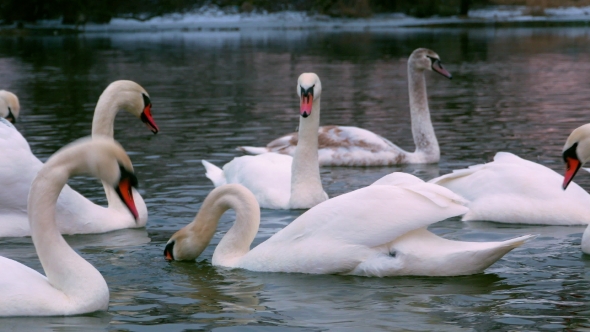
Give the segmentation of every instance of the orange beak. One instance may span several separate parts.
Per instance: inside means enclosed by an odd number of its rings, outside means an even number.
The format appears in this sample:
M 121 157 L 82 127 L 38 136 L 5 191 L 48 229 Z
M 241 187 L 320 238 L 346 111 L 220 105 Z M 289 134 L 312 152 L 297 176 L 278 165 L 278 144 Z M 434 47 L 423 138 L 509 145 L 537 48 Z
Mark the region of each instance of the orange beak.
M 132 193 L 132 180 L 129 178 L 122 178 L 119 183 L 119 185 L 115 189 L 120 198 L 124 203 L 132 214 L 135 220 L 139 219 L 139 215 L 135 205 Z
M 148 104 L 144 109 L 144 110 L 141 114 L 141 119 L 154 134 L 156 134 L 160 131 L 154 120 L 151 114 L 151 104 Z
M 565 159 L 566 163 L 566 171 L 564 176 L 563 189 L 565 190 L 576 174 L 580 168 L 581 167 L 581 163 L 578 159 L 570 157 L 566 157 Z
M 305 94 L 301 94 L 300 110 L 300 115 L 305 118 L 311 115 L 313 99 L 313 94 L 309 93 Z

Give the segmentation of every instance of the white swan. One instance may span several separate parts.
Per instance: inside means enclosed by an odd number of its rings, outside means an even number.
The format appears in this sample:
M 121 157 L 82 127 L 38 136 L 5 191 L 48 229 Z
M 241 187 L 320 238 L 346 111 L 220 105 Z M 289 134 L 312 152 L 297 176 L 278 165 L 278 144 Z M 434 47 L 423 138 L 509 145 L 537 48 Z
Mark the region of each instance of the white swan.
M 577 225 L 590 223 L 590 195 L 578 185 L 573 182 L 569 190 L 564 192 L 558 187 L 563 181 L 563 177 L 554 171 L 542 165 L 520 158 L 513 154 L 505 152 L 498 152 L 495 156 L 493 162 L 471 166 L 466 169 L 457 170 L 429 181 L 447 188 L 469 200 L 469 212 L 463 216 L 463 220 L 483 220 L 507 223 L 541 224 L 554 225 Z
M 216 187 L 228 183 L 240 183 L 253 192 L 261 207 L 273 209 L 298 209 L 309 208 L 328 199 L 328 195 L 324 192 L 321 182 L 318 160 L 318 143 L 317 134 L 319 125 L 320 111 L 321 83 L 318 76 L 313 73 L 304 73 L 299 76 L 296 89 L 300 99 L 300 111 L 299 134 L 301 138 L 296 148 L 294 157 L 272 153 L 267 153 L 255 156 L 243 156 L 235 158 L 223 166 L 223 170 L 204 160 L 202 162 L 206 169 L 206 175 Z
M 567 139 L 562 151 L 562 155 L 566 165 L 566 170 L 562 185 L 562 186 L 566 193 L 570 192 L 572 189 L 576 190 L 577 185 L 572 182 L 573 179 L 579 169 L 590 160 L 590 124 L 586 124 L 575 129 Z M 586 254 L 590 254 L 590 224 L 583 233 L 581 245 L 582 252 Z M 589 203 L 585 201 L 586 206 L 587 208 Z
M 0 90 L 0 117 L 4 118 L 12 123 L 15 123 L 20 113 L 20 105 L 18 97 L 14 93 L 4 90 Z
M 431 70 L 451 79 L 451 74 L 442 67 L 439 56 L 429 49 L 419 48 L 412 53 L 408 60 L 408 78 L 412 132 L 416 148 L 415 152 L 409 152 L 402 149 L 383 137 L 361 128 L 346 126 L 320 126 L 318 131 L 319 149 L 319 163 L 323 166 L 375 166 L 422 163 L 437 163 L 440 158 L 440 150 L 430 117 L 424 73 Z M 294 155 L 299 135 L 295 132 L 272 141 L 265 147 L 239 147 L 238 149 L 253 154 L 259 154 L 269 152 Z
M 130 159 L 120 145 L 107 138 L 81 139 L 65 147 L 54 154 L 39 171 L 32 184 L 28 201 L 33 243 L 47 277 L 28 267 L 8 258 L 0 256 L 0 316 L 32 316 L 73 315 L 108 309 L 109 292 L 106 282 L 99 271 L 77 254 L 66 242 L 61 235 L 55 221 L 56 205 L 60 191 L 70 176 L 78 174 L 90 174 L 99 178 L 115 187 L 131 213 L 138 217 L 131 193 L 131 187 L 136 181 Z
M 261 244 L 250 250 L 250 246 L 258 230 L 260 219 L 260 212 L 254 196 L 244 187 L 234 184 L 218 187 L 207 196 L 193 222 L 174 234 L 167 243 L 164 253 L 167 260 L 193 260 L 205 249 L 215 232 L 219 218 L 228 208 L 236 211 L 236 221 L 217 245 L 212 258 L 212 265 L 268 272 L 293 272 L 317 274 L 345 274 L 365 276 L 385 276 L 408 275 L 443 276 L 467 275 L 481 272 L 512 249 L 519 246 L 532 236 L 524 236 L 502 242 L 467 242 L 446 240 L 428 231 L 426 227 L 438 221 L 465 213 L 464 200 L 443 187 L 425 183 L 406 184 L 402 186 L 386 185 L 372 185 L 331 199 L 312 208 Z
M 0 237 L 21 236 L 31 235 L 27 215 L 27 198 L 31 182 L 44 164 L 33 155 L 28 144 L 21 134 L 5 119 L 0 125 L 0 189 Z M 60 195 L 57 205 L 57 223 L 62 234 L 100 233 L 122 228 L 143 227 L 147 221 L 147 208 L 140 194 L 134 190 L 134 196 L 140 217 L 136 220 L 131 215 L 109 185 L 104 186 L 108 202 L 108 208 L 97 205 L 66 185 Z M 159 131 L 151 115 L 151 104 L 148 93 L 134 81 L 117 81 L 110 84 L 101 95 L 95 110 L 92 128 L 92 136 L 113 136 L 114 119 L 119 109 L 124 109 L 142 119 L 154 133 Z

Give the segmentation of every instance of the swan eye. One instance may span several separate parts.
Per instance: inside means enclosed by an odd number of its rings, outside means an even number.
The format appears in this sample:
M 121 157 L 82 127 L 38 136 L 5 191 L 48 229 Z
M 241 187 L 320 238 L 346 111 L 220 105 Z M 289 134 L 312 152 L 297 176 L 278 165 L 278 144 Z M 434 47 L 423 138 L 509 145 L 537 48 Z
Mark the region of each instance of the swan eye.
M 151 102 L 150 98 L 146 95 L 142 93 L 143 100 L 144 104 L 144 109 L 148 107 L 149 106 L 151 106 Z
M 12 112 L 10 107 L 8 107 L 8 115 L 6 117 L 7 120 L 14 124 L 15 122 L 16 124 L 16 118 Z
M 573 159 L 578 160 L 577 154 L 576 152 L 578 144 L 576 141 L 571 147 L 564 151 L 562 155 L 564 162 L 566 162 L 566 165 L 568 165 L 567 160 L 569 158 Z
M 311 94 L 312 97 L 314 94 L 314 90 L 315 84 L 310 87 L 311 88 L 305 89 L 301 86 L 300 85 L 301 91 L 301 96 L 307 96 Z
M 173 251 L 175 241 L 172 241 L 167 244 L 164 250 L 164 254 L 165 258 L 167 261 L 171 261 L 174 260 Z
M 389 256 L 395 258 L 397 256 L 397 252 L 395 250 L 390 252 L 389 251 Z
M 134 173 L 130 171 L 128 171 L 125 167 L 120 164 L 119 163 L 120 175 L 120 181 L 124 180 L 125 179 L 129 179 L 132 187 L 137 188 L 138 188 L 138 180 Z

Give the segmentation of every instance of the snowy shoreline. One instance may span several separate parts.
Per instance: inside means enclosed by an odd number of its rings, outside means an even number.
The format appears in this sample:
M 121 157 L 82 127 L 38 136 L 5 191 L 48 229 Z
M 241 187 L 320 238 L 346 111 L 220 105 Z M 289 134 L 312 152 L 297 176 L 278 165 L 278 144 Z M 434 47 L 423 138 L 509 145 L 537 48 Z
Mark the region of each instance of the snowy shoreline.
M 414 18 L 400 13 L 392 14 L 376 15 L 367 19 L 352 19 L 332 18 L 325 16 L 290 11 L 274 13 L 229 13 L 213 7 L 202 8 L 191 13 L 177 14 L 170 14 L 143 21 L 131 19 L 117 18 L 106 24 L 87 24 L 77 28 L 73 25 L 62 25 L 59 20 L 43 21 L 36 24 L 25 24 L 23 28 L 29 30 L 48 30 L 90 33 L 165 31 L 236 30 L 311 30 L 315 29 L 328 30 L 342 30 L 349 31 L 373 29 L 385 29 L 411 27 L 512 27 L 545 26 L 585 26 L 590 25 L 590 7 L 582 7 L 552 8 L 546 9 L 540 14 L 531 15 L 530 7 L 498 6 L 469 11 L 469 17 L 446 17 Z M 16 25 L 0 28 L 0 30 L 16 29 Z

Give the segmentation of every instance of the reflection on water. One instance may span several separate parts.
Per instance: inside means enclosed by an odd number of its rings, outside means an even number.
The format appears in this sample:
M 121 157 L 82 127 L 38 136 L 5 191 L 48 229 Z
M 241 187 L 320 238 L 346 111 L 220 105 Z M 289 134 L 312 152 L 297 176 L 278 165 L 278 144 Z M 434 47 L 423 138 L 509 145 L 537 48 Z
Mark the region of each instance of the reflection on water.
M 322 124 L 354 125 L 374 131 L 406 149 L 412 149 L 406 75 L 406 59 L 416 47 L 428 47 L 436 51 L 453 76 L 452 82 L 434 75 L 427 75 L 431 114 L 441 149 L 440 164 L 366 168 L 325 167 L 321 171 L 323 185 L 331 197 L 365 186 L 393 171 L 409 172 L 426 180 L 462 167 L 491 160 L 496 151 L 509 151 L 562 172 L 561 148 L 571 129 L 590 121 L 590 39 L 588 29 L 404 29 L 356 32 L 295 31 L 150 33 L 0 39 L 0 71 L 5 89 L 15 92 L 21 99 L 22 117 L 17 126 L 42 161 L 60 147 L 81 136 L 89 135 L 92 111 L 100 93 L 112 80 L 129 79 L 139 82 L 151 95 L 154 116 L 162 132 L 154 136 L 130 114 L 119 114 L 115 125 L 116 137 L 131 155 L 150 214 L 147 230 L 126 230 L 99 235 L 67 236 L 67 241 L 102 272 L 111 290 L 110 312 L 63 318 L 22 318 L 0 319 L 0 328 L 45 331 L 98 330 L 163 331 L 230 329 L 338 330 L 353 329 L 436 331 L 487 330 L 555 330 L 588 328 L 590 259 L 583 257 L 579 248 L 583 227 L 541 227 L 447 220 L 432 226 L 430 230 L 449 239 L 477 241 L 504 240 L 521 234 L 540 234 L 535 240 L 515 250 L 480 275 L 450 278 L 371 278 L 264 273 L 213 268 L 210 263 L 214 247 L 232 223 L 234 212 L 228 212 L 220 222 L 220 231 L 197 263 L 166 263 L 162 257 L 163 245 L 174 231 L 191 221 L 211 186 L 199 161 L 203 158 L 220 165 L 239 155 L 236 145 L 261 145 L 296 128 L 298 117 L 295 84 L 300 72 L 315 71 L 323 82 Z M 0 254 L 20 261 L 36 269 L 41 268 L 29 239 L 0 239 Z M 253 244 L 262 242 L 303 212 L 262 210 L 261 229 Z M 98 203 L 105 203 L 102 187 L 95 179 L 75 178 L 70 184 Z M 590 188 L 590 176 L 582 174 L 576 179 L 586 188 Z

